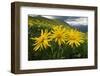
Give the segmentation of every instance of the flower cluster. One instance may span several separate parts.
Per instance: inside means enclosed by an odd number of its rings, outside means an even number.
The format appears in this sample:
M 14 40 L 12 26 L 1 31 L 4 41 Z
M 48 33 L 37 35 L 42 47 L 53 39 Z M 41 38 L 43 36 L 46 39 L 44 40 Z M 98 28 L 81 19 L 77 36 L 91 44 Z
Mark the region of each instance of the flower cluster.
M 75 29 L 67 29 L 60 25 L 61 26 L 56 26 L 52 27 L 52 30 L 50 31 L 46 30 L 48 29 L 43 30 L 42 28 L 41 33 L 39 37 L 32 38 L 34 41 L 35 39 L 35 44 L 33 44 L 34 48 L 32 49 L 35 51 L 48 48 L 49 47 L 51 47 L 52 43 L 50 42 L 54 42 L 58 44 L 58 46 L 67 45 L 71 47 L 71 48 L 80 46 L 81 44 L 85 42 L 85 34 Z

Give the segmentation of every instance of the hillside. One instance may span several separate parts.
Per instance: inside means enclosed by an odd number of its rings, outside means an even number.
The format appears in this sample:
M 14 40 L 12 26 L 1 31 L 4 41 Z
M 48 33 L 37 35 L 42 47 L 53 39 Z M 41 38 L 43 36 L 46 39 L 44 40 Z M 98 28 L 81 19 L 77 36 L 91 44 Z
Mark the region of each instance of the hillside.
M 29 16 L 28 19 L 28 24 L 30 27 L 36 25 L 34 26 L 39 26 L 43 27 L 41 26 L 46 27 L 50 27 L 58 25 L 66 26 L 64 27 L 68 28 L 72 28 L 68 23 L 55 19 L 49 19 L 41 16 L 37 16 L 33 17 Z

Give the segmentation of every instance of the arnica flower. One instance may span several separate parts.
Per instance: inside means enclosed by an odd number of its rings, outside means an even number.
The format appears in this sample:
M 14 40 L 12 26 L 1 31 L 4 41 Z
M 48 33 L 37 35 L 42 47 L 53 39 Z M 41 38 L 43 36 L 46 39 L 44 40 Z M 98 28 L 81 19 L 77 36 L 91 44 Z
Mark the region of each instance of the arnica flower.
M 61 46 L 62 43 L 63 45 L 66 41 L 66 29 L 59 25 L 60 26 L 54 26 L 52 32 L 52 37 L 50 38 L 54 39 L 55 42 L 59 44 L 57 45 Z
M 77 47 L 81 45 L 81 43 L 84 43 L 85 38 L 84 34 L 85 36 L 85 34 L 76 30 L 70 29 L 72 30 L 67 31 L 67 44 L 71 46 L 73 49 L 73 47 Z
M 51 33 L 46 30 L 43 32 L 43 30 L 41 30 L 41 36 L 39 37 L 34 38 L 35 42 L 34 46 L 36 46 L 32 49 L 36 51 L 38 50 L 45 49 L 48 47 L 50 47 L 49 41 L 51 40 L 49 37 Z

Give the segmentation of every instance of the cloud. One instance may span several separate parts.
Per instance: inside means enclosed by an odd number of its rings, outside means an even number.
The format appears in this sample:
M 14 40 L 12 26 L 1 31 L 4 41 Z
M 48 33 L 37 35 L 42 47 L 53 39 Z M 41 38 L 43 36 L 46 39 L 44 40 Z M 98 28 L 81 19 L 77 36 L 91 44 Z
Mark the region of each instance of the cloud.
M 82 25 L 86 26 L 87 24 L 88 26 L 88 18 L 84 17 L 80 17 L 75 19 L 65 20 L 65 22 L 66 22 L 73 26 Z
M 54 19 L 56 17 L 50 16 L 41 16 L 43 17 L 51 19 Z

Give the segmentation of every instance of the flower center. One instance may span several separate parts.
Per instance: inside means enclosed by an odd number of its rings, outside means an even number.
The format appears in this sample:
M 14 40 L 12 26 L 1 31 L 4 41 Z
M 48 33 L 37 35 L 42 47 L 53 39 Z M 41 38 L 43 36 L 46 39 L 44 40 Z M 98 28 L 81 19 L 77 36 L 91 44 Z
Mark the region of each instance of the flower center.
M 70 40 L 76 40 L 78 38 L 74 36 L 72 36 L 71 35 Z
M 40 42 L 42 42 L 46 39 L 44 37 L 41 37 Z
M 60 34 L 61 33 L 57 34 L 57 38 L 61 38 L 63 36 Z

